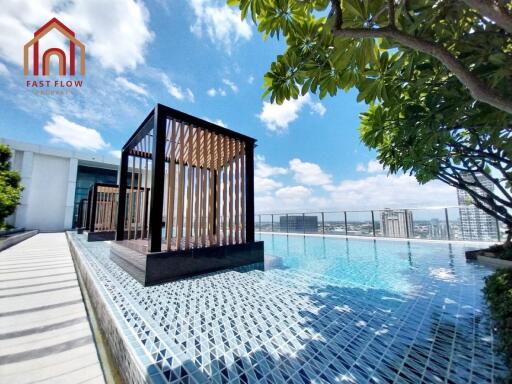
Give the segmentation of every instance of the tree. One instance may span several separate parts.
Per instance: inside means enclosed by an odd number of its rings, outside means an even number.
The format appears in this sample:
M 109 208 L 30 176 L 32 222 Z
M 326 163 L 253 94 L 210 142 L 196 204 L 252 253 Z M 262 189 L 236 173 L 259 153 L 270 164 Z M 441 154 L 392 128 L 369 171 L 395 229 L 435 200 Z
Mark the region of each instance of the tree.
M 435 179 L 468 191 L 477 206 L 511 227 L 512 219 L 508 210 L 512 208 L 511 180 L 512 73 L 512 3 L 495 0 L 434 1 L 422 0 L 342 0 L 238 0 L 229 3 L 239 5 L 244 18 L 250 14 L 264 36 L 285 36 L 287 50 L 278 56 L 265 77 L 266 93 L 272 102 L 282 103 L 285 99 L 296 98 L 309 92 L 334 96 L 339 89 L 358 88 L 358 99 L 370 105 L 368 112 L 361 116 L 361 136 L 366 145 L 377 150 L 379 160 L 393 173 L 401 171 L 412 173 L 422 183 Z M 487 190 L 476 175 L 481 175 L 491 181 L 497 193 Z
M 11 157 L 11 153 L 10 148 L 6 145 L 0 145 L 0 227 L 2 227 L 4 223 L 4 219 L 10 215 L 13 214 L 21 198 L 21 195 L 23 188 L 20 184 L 20 176 L 16 171 L 10 170 L 10 165 L 9 161 Z
M 506 112 L 512 113 L 511 83 L 497 82 L 498 78 L 510 81 L 512 64 L 512 15 L 512 3 L 501 0 L 448 0 L 441 2 L 427 0 L 227 0 L 230 5 L 239 5 L 243 19 L 250 13 L 260 32 L 267 36 L 285 36 L 287 49 L 283 55 L 279 55 L 266 76 L 267 91 L 271 93 L 271 101 L 281 102 L 285 99 L 311 91 L 320 93 L 320 97 L 336 94 L 338 88 L 347 89 L 355 86 L 371 95 L 373 100 L 385 98 L 385 90 L 379 79 L 380 59 L 383 51 L 391 49 L 404 53 L 419 52 L 437 60 L 464 85 L 474 99 Z M 475 69 L 475 55 L 487 64 Z M 485 41 L 491 41 L 494 51 L 484 45 Z M 402 63 L 408 59 L 406 54 L 398 58 Z M 468 54 L 468 46 L 473 49 L 473 54 Z
M 379 161 L 393 173 L 404 171 L 415 175 L 418 181 L 423 183 L 436 179 L 467 192 L 476 206 L 506 224 L 510 230 L 505 244 L 510 245 L 512 222 L 512 156 L 512 116 L 482 103 L 475 104 L 456 79 L 445 76 L 443 68 L 427 60 L 416 64 L 412 81 L 404 81 L 403 76 L 412 79 L 402 70 L 396 71 L 394 77 L 386 80 L 390 87 L 400 87 L 400 92 L 395 94 L 396 100 L 385 102 L 371 106 L 367 112 L 362 114 L 360 132 L 363 142 L 369 147 L 377 150 Z

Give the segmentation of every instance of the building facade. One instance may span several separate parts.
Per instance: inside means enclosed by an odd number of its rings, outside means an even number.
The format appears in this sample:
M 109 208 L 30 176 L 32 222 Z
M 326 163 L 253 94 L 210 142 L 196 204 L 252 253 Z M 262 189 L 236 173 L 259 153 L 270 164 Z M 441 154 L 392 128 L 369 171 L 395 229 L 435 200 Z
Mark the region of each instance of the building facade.
M 12 168 L 21 174 L 21 183 L 24 189 L 20 203 L 15 213 L 7 219 L 8 223 L 16 227 L 50 232 L 71 229 L 74 225 L 80 200 L 84 197 L 84 193 L 94 181 L 103 182 L 116 182 L 119 160 L 112 158 L 91 154 L 85 154 L 53 147 L 33 144 L 12 140 L 0 138 L 0 143 L 8 145 L 13 153 L 11 162 Z
M 457 194 L 462 236 L 463 240 L 475 240 L 492 241 L 498 239 L 498 225 L 497 220 L 476 207 L 472 198 L 469 193 L 461 189 L 457 189 Z M 478 180 L 487 190 L 494 191 L 494 184 L 483 175 L 477 175 Z M 473 189 L 479 194 L 485 196 L 486 192 L 476 187 Z M 463 177 L 469 181 L 473 181 L 473 176 L 468 174 Z
M 381 226 L 382 236 L 387 237 L 411 237 L 413 234 L 413 216 L 411 210 L 399 209 L 386 209 L 380 213 Z
M 432 218 L 434 219 L 431 219 L 428 225 L 428 237 L 432 239 L 446 239 L 448 234 L 446 223 L 443 222 L 436 218 Z

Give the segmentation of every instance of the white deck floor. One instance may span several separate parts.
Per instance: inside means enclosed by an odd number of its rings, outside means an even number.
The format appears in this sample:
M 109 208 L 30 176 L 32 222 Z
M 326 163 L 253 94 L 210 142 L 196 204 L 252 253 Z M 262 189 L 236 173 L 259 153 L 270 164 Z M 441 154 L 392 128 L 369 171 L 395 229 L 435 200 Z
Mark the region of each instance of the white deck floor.
M 0 383 L 105 383 L 104 379 L 72 260 L 64 232 L 37 235 L 0 253 Z

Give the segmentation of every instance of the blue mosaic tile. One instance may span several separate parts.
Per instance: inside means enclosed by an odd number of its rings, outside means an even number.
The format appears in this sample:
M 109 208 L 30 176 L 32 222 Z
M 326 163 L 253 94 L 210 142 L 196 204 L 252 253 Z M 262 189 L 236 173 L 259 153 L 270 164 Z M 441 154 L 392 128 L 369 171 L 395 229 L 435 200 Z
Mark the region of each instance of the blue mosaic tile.
M 151 287 L 143 287 L 109 259 L 109 243 L 87 243 L 83 236 L 72 234 L 72 239 L 80 248 L 120 321 L 153 382 L 182 383 L 330 383 L 337 382 L 408 383 L 431 382 L 469 383 L 494 382 L 507 373 L 502 357 L 495 353 L 493 330 L 482 294 L 483 278 L 492 272 L 490 268 L 466 262 L 460 245 L 329 239 L 306 237 L 263 236 L 267 256 L 277 268 L 266 268 L 262 265 L 245 267 Z

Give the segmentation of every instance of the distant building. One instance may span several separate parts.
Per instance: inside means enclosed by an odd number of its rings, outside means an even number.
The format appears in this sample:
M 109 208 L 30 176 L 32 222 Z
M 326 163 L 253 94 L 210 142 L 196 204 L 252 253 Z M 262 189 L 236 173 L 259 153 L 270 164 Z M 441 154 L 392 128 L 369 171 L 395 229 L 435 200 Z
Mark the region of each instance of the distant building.
M 318 216 L 298 215 L 289 215 L 287 216 L 280 216 L 280 232 L 318 232 Z
M 446 223 L 441 222 L 439 219 L 433 218 L 428 225 L 428 238 L 435 239 L 446 239 L 447 237 L 447 232 Z
M 400 209 L 386 209 L 380 213 L 382 233 L 384 237 L 409 237 L 413 235 L 413 219 L 412 212 L 408 210 Z
M 461 225 L 462 237 L 465 240 L 496 240 L 498 236 L 497 224 L 495 219 L 483 211 L 477 208 L 474 204 L 473 198 L 464 190 L 458 189 L 457 193 Z M 491 191 L 494 191 L 494 184 L 483 175 L 478 175 L 477 179 L 483 186 Z M 477 187 L 472 188 L 480 195 L 485 196 L 486 192 Z M 472 175 L 466 174 L 463 179 L 470 181 L 474 180 Z

